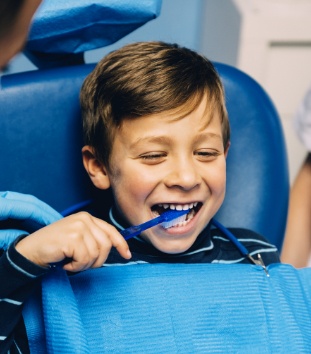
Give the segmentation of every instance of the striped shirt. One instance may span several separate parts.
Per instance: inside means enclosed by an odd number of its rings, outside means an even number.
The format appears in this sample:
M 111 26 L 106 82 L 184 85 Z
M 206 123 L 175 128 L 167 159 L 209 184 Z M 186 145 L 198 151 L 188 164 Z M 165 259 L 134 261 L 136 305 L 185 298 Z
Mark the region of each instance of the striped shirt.
M 150 244 L 138 236 L 129 240 L 128 241 L 132 255 L 132 259 L 128 260 L 121 257 L 115 249 L 112 250 L 104 266 L 128 265 L 138 263 L 223 263 L 227 264 L 242 263 L 250 263 L 249 261 L 226 236 L 224 233 L 209 224 L 197 238 L 193 245 L 185 252 L 178 254 L 167 254 L 160 251 Z M 277 248 L 260 235 L 252 231 L 239 228 L 229 229 L 248 251 L 250 255 L 257 259 L 259 253 L 265 265 L 280 262 Z M 128 226 L 116 212 L 112 210 L 109 215 L 109 222 L 116 226 L 119 230 L 128 227 Z
M 15 250 L 15 244 L 12 244 L 7 251 L 1 251 L 0 266 L 0 277 L 1 281 L 0 294 L 0 354 L 5 353 L 13 354 L 18 353 L 29 353 L 28 341 L 22 315 L 22 304 L 29 297 L 35 286 L 39 285 L 41 277 L 48 272 L 48 270 L 30 262 Z M 198 237 L 193 245 L 185 252 L 178 254 L 167 254 L 160 251 L 139 237 L 128 240 L 132 256 L 130 260 L 123 259 L 113 247 L 104 266 L 128 266 L 140 263 L 224 263 L 228 264 L 239 263 L 249 263 L 249 261 L 223 233 L 209 224 Z M 265 265 L 280 262 L 277 247 L 272 245 L 263 237 L 254 232 L 244 229 L 229 229 L 256 260 L 259 252 Z M 125 228 L 129 226 L 113 211 L 109 214 L 99 216 L 119 228 Z

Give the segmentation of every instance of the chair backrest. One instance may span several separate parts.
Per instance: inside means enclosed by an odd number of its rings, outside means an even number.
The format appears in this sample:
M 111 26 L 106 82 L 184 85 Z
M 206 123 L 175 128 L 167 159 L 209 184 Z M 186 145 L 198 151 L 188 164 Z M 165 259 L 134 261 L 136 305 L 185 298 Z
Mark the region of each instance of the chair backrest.
M 218 213 L 217 217 L 224 225 L 249 228 L 263 235 L 281 249 L 285 230 L 288 206 L 289 190 L 289 177 L 287 155 L 285 141 L 279 116 L 270 98 L 261 86 L 249 76 L 237 69 L 223 64 L 216 64 L 225 86 L 227 106 L 231 127 L 231 145 L 227 162 L 227 191 L 225 201 Z
M 82 138 L 79 103 L 79 90 L 86 75 L 94 68 L 93 64 L 42 70 L 2 76 L 0 90 L 0 144 L 2 152 L 0 156 L 0 190 L 11 190 L 35 195 L 59 211 L 63 210 L 91 198 L 95 190 L 83 168 L 81 156 Z M 251 78 L 233 67 L 216 63 L 216 67 L 222 78 L 225 87 L 228 111 L 231 124 L 232 136 L 227 166 L 227 192 L 224 204 L 216 216 L 224 225 L 232 227 L 245 227 L 261 233 L 280 248 L 282 243 L 287 213 L 289 183 L 285 145 L 279 118 L 273 105 L 264 90 Z

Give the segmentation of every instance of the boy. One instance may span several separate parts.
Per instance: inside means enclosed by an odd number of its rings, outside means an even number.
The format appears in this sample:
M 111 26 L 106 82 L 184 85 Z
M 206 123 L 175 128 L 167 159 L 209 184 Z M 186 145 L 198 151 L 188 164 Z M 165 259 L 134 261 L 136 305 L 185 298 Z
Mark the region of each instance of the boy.
M 64 267 L 67 271 L 74 272 L 104 265 L 139 263 L 250 263 L 219 230 L 211 228 L 211 220 L 223 202 L 226 182 L 226 159 L 230 142 L 230 131 L 221 81 L 213 66 L 207 59 L 188 49 L 160 42 L 147 42 L 128 45 L 110 54 L 102 60 L 84 82 L 81 92 L 81 102 L 85 145 L 82 151 L 84 165 L 94 185 L 101 190 L 112 189 L 114 203 L 107 212 L 101 210 L 100 199 L 92 207 L 92 214 L 81 212 L 58 221 L 26 237 L 19 238 L 1 258 L 3 279 L 7 279 L 7 292 L 0 296 L 10 300 L 6 305 L 6 312 L 14 321 L 7 333 L 1 333 L 6 351 L 16 340 L 23 354 L 29 350 L 21 316 L 21 306 L 39 279 L 48 272 L 50 264 L 66 260 Z M 190 210 L 185 221 L 168 228 L 159 225 L 143 232 L 140 236 L 125 242 L 118 230 L 150 220 L 168 208 L 175 209 L 185 208 Z M 265 265 L 279 261 L 277 250 L 262 237 L 248 230 L 234 229 L 234 233 L 255 259 L 261 253 Z

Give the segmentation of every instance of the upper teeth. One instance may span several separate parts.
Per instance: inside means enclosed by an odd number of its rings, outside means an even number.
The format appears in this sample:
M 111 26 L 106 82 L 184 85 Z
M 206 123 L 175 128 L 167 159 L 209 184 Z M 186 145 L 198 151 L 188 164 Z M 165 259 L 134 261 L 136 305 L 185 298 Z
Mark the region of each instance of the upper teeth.
M 167 209 L 169 208 L 173 210 L 183 210 L 192 209 L 192 208 L 197 206 L 198 203 L 196 201 L 195 203 L 183 204 L 159 204 L 159 206 L 165 208 L 163 209 Z

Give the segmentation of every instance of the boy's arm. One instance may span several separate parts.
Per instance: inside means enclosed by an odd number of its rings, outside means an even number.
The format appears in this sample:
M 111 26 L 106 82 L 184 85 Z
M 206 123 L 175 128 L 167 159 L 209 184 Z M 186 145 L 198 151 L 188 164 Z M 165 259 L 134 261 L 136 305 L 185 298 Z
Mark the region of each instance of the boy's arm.
M 17 329 L 22 315 L 22 305 L 31 293 L 35 286 L 48 271 L 50 263 L 58 262 L 68 258 L 69 262 L 63 268 L 72 271 L 77 271 L 93 267 L 99 267 L 104 263 L 112 247 L 116 247 L 123 258 L 130 258 L 131 256 L 127 243 L 114 227 L 99 219 L 93 217 L 87 213 L 80 213 L 58 220 L 61 216 L 50 207 L 33 196 L 10 192 L 0 192 L 0 223 L 14 222 L 23 227 L 19 230 L 7 230 L 0 226 L 0 348 L 0 352 L 7 352 L 14 341 L 14 333 Z M 33 227 L 38 230 L 27 236 L 16 238 L 26 230 L 28 235 L 29 227 Z
M 72 215 L 63 219 L 61 215 L 48 205 L 35 197 L 30 195 L 12 192 L 0 192 L 0 249 L 6 249 L 8 244 L 12 242 L 16 235 L 10 231 L 16 231 L 21 234 L 24 230 L 33 234 L 23 239 L 16 246 L 17 251 L 30 261 L 40 266 L 48 267 L 50 263 L 60 262 L 67 258 L 72 260 L 63 268 L 70 271 L 78 271 L 93 267 L 98 267 L 102 265 L 106 259 L 110 251 L 111 247 L 116 247 L 120 254 L 125 258 L 130 258 L 131 256 L 127 243 L 116 229 L 107 223 L 84 212 Z M 2 226 L 9 222 L 13 222 L 14 225 L 18 225 L 19 230 L 2 230 L 14 228 Z
M 0 352 L 3 353 L 8 351 L 13 344 L 16 327 L 21 320 L 23 304 L 31 294 L 35 286 L 43 275 L 47 273 L 48 269 L 36 265 L 30 262 L 15 250 L 15 243 L 12 243 L 7 251 L 1 251 L 0 266 L 0 314 Z
M 14 337 L 17 330 L 22 322 L 22 312 L 23 304 L 28 297 L 39 280 L 48 270 L 30 262 L 15 250 L 15 244 L 29 233 L 55 221 L 61 218 L 61 215 L 48 205 L 37 198 L 31 195 L 7 191 L 0 192 L 0 314 L 0 353 L 6 353 L 16 345 Z
M 21 237 L 9 246 L 8 250 L 4 251 L 0 259 L 0 311 L 1 315 L 0 326 L 0 349 L 9 348 L 14 340 L 14 332 L 21 318 L 23 304 L 29 296 L 37 283 L 50 269 L 50 264 L 67 260 L 69 261 L 62 268 L 74 272 L 102 266 L 109 254 L 112 247 L 115 247 L 123 258 L 130 258 L 131 256 L 127 243 L 117 230 L 111 225 L 84 212 L 68 216 L 47 226 L 25 237 Z

